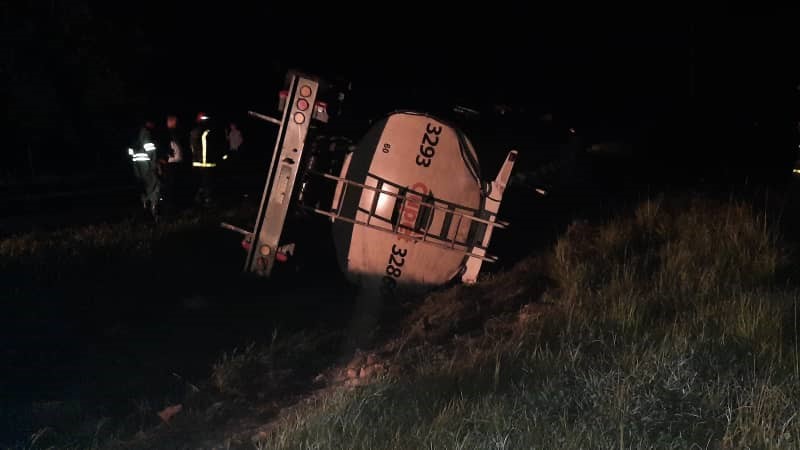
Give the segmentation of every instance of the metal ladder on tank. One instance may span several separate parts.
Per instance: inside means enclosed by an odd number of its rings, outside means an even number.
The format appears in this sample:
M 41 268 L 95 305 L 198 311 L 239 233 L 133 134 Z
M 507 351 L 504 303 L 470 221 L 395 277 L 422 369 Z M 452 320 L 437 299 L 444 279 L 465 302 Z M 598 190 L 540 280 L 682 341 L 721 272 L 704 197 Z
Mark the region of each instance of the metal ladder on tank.
M 416 242 L 420 242 L 482 261 L 497 262 L 499 257 L 487 254 L 489 236 L 494 228 L 504 229 L 511 225 L 507 222 L 498 220 L 493 216 L 496 211 L 489 211 L 488 218 L 483 218 L 475 215 L 483 211 L 472 208 L 458 207 L 464 210 L 471 210 L 472 214 L 466 213 L 456 210 L 457 205 L 444 206 L 433 201 L 424 201 L 425 194 L 411 191 L 404 195 L 383 189 L 383 183 L 389 183 L 380 178 L 372 176 L 378 180 L 378 185 L 374 187 L 330 174 L 313 171 L 308 173 L 336 182 L 341 187 L 341 191 L 334 200 L 336 204 L 330 211 L 304 205 L 303 208 L 328 217 L 333 221 L 339 220 L 394 235 Z M 374 192 L 370 208 L 362 211 L 367 214 L 367 221 L 343 215 L 342 208 L 347 192 L 351 189 L 359 189 L 359 199 L 365 189 Z M 430 212 L 425 224 L 419 229 L 401 224 L 401 219 L 410 201 L 421 210 L 426 207 Z M 394 220 L 389 220 L 376 214 L 380 195 L 387 195 L 395 198 L 395 202 L 400 202 L 399 210 Z M 451 217 L 443 221 L 442 231 L 434 235 L 429 233 L 434 215 L 438 212 Z M 466 241 L 457 240 L 463 226 L 465 230 L 471 230 L 473 226 L 478 230 L 484 229 L 483 233 L 468 232 Z M 374 216 L 384 222 L 389 222 L 389 226 L 372 223 Z M 402 233 L 400 229 L 406 229 L 410 233 Z M 409 193 L 413 194 L 415 198 L 409 198 Z

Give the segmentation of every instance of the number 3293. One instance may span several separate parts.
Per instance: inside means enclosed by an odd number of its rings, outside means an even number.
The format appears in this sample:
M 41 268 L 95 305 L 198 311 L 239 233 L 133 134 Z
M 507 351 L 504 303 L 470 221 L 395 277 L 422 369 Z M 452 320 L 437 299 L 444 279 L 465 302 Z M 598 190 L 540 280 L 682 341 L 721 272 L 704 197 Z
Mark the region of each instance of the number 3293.
M 426 131 L 423 135 L 422 141 L 419 147 L 419 152 L 416 156 L 416 164 L 425 167 L 429 167 L 436 152 L 436 147 L 439 143 L 440 135 L 442 131 L 442 126 L 435 126 L 429 122 L 426 127 Z

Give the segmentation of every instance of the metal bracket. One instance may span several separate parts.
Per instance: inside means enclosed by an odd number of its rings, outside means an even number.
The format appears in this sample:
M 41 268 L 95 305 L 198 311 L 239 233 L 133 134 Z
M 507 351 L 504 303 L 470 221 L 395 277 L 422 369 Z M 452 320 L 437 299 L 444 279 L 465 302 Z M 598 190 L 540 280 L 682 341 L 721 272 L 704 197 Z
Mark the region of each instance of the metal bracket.
M 511 150 L 508 155 L 496 178 L 491 184 L 490 194 L 486 197 L 485 206 L 485 210 L 490 213 L 490 222 L 493 222 L 486 229 L 481 246 L 473 248 L 474 255 L 469 258 L 466 263 L 466 269 L 462 275 L 462 281 L 466 284 L 474 284 L 477 280 L 478 275 L 480 271 L 483 259 L 482 257 L 488 247 L 495 224 L 497 214 L 517 156 L 517 150 Z

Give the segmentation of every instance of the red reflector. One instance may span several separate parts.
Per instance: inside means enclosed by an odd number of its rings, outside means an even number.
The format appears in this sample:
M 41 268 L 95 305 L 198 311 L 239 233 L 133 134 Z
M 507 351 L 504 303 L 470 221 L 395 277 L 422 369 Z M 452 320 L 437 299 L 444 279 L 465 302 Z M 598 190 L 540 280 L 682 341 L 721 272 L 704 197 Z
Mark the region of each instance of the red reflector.
M 317 110 L 326 110 L 327 108 L 327 103 L 325 102 L 320 102 L 322 101 L 314 103 Z
M 280 91 L 279 96 L 280 98 L 284 98 L 288 97 L 288 91 L 284 90 L 282 91 Z
M 297 107 L 300 111 L 304 111 L 308 109 L 309 105 L 308 101 L 304 99 L 299 99 L 297 103 Z
M 288 260 L 288 256 L 286 254 L 278 252 L 276 255 L 276 260 L 280 262 L 285 262 Z

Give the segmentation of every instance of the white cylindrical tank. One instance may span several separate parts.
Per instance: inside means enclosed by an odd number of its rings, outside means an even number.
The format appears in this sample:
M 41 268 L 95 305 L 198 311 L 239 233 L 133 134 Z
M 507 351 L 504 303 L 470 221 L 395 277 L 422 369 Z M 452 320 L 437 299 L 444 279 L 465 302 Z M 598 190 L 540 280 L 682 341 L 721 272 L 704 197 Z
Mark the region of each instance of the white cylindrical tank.
M 345 195 L 333 203 L 340 216 L 353 219 L 361 225 L 338 219 L 334 222 L 333 231 L 340 267 L 352 281 L 361 284 L 379 279 L 384 292 L 422 290 L 449 282 L 462 271 L 471 247 L 482 238 L 481 223 L 468 219 L 472 217 L 482 217 L 483 195 L 478 163 L 475 151 L 467 137 L 458 129 L 430 115 L 412 112 L 396 112 L 375 123 L 361 141 L 340 177 L 387 193 L 382 193 L 350 184 L 343 189 L 340 182 L 339 189 Z M 438 208 L 427 207 L 422 203 L 433 204 Z M 406 197 L 404 201 L 390 194 Z

